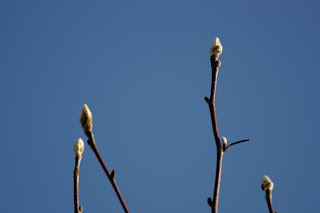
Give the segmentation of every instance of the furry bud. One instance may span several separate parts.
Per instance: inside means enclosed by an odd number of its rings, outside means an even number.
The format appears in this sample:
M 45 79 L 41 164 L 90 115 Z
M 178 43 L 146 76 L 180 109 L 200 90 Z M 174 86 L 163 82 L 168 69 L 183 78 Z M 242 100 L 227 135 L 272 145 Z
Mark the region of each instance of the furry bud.
M 74 150 L 76 157 L 82 158 L 82 154 L 84 151 L 84 143 L 82 139 L 80 137 L 76 142 L 74 146 Z
M 261 184 L 262 190 L 266 191 L 267 190 L 271 190 L 269 191 L 273 190 L 274 184 L 269 177 L 265 175 L 262 180 L 262 186 Z
M 214 55 L 217 59 L 218 59 L 221 53 L 222 53 L 223 47 L 218 37 L 216 37 L 216 39 L 214 41 L 212 46 L 209 51 L 211 57 L 212 56 Z
M 227 141 L 226 137 L 224 137 L 222 136 L 223 147 L 227 147 Z
M 81 112 L 80 118 L 80 122 L 83 129 L 86 134 L 92 132 L 92 123 L 93 117 L 92 119 L 92 114 L 89 108 L 86 104 L 84 104 Z

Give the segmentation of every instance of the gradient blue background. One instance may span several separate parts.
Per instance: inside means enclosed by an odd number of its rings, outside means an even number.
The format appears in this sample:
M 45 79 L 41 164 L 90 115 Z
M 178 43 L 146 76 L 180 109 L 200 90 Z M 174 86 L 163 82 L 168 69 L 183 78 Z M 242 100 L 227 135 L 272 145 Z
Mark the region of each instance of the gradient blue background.
M 0 69 L 1 113 L 0 196 L 1 212 L 73 212 L 73 179 L 74 159 L 73 146 L 78 137 L 86 138 L 78 122 L 83 103 L 88 104 L 94 116 L 94 133 L 98 147 L 110 170 L 117 169 L 116 180 L 131 213 L 210 212 L 206 199 L 213 194 L 215 172 L 216 152 L 208 107 L 203 98 L 209 95 L 211 83 L 211 71 L 208 51 L 215 37 L 219 37 L 224 47 L 221 57 L 222 65 L 219 72 L 216 102 L 218 125 L 221 136 L 227 137 L 229 143 L 250 137 L 252 142 L 236 146 L 224 153 L 219 212 L 268 212 L 263 190 L 259 189 L 263 175 L 269 175 L 274 182 L 273 201 L 275 210 L 281 212 L 319 212 L 319 178 L 320 172 L 319 139 L 319 69 L 320 29 L 319 1 L 281 1 L 232 0 L 228 1 L 150 0 L 122 1 L 17 1 L 1 0 L 0 5 Z M 84 207 L 84 212 L 104 212 L 121 213 L 122 209 L 94 154 L 86 144 L 80 174 L 80 202 Z

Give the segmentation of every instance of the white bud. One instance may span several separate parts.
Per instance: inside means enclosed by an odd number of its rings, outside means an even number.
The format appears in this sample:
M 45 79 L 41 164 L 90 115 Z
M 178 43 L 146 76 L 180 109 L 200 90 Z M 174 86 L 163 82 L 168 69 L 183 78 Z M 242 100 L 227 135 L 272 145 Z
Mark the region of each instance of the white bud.
M 82 154 L 84 151 L 84 143 L 82 139 L 80 137 L 76 142 L 74 146 L 74 150 L 76 157 L 82 158 Z
M 266 191 L 267 190 L 271 190 L 269 191 L 273 190 L 274 184 L 269 177 L 265 175 L 262 180 L 262 186 L 261 184 L 262 190 Z
M 92 114 L 89 108 L 86 104 L 84 104 L 81 112 L 80 118 L 80 122 L 85 133 L 88 132 L 92 132 L 92 123 L 93 117 L 92 119 Z
M 223 146 L 226 147 L 227 145 L 227 141 L 226 137 L 221 136 L 223 137 L 222 138 Z
M 216 39 L 214 41 L 212 46 L 209 51 L 211 57 L 212 56 L 214 55 L 217 59 L 218 59 L 221 53 L 222 53 L 223 47 L 218 37 L 216 37 Z

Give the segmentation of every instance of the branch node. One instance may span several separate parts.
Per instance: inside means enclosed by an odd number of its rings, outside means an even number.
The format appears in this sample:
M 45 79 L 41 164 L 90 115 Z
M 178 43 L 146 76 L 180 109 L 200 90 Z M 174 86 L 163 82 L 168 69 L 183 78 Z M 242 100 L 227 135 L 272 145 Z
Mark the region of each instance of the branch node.
M 212 207 L 212 203 L 213 204 L 211 199 L 210 196 L 207 200 L 209 206 Z
M 112 180 L 114 180 L 116 172 L 117 171 L 113 170 L 112 171 L 110 176 Z
M 211 103 L 210 102 L 209 98 L 207 97 L 204 98 L 204 99 L 207 104 Z
M 92 140 L 88 139 L 87 142 L 91 149 L 93 149 L 93 145 Z
M 223 144 L 223 148 L 222 146 L 223 150 L 224 153 L 226 150 L 225 144 Z
M 79 210 L 80 213 L 84 212 L 83 211 L 83 207 L 84 206 L 80 205 Z

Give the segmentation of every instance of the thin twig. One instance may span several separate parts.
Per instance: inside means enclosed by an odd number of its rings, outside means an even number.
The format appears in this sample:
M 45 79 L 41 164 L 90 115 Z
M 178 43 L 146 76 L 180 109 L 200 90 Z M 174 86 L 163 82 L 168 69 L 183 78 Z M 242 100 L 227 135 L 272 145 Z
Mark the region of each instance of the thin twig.
M 268 207 L 270 213 L 274 213 L 273 207 L 272 204 L 272 190 L 266 190 L 266 196 L 265 196 Z
M 212 210 L 212 213 L 217 213 L 218 211 L 218 202 L 220 186 L 221 177 L 221 173 L 223 154 L 223 149 L 220 141 L 217 123 L 215 107 L 215 99 L 217 80 L 218 70 L 220 65 L 220 61 L 213 55 L 210 59 L 211 60 L 212 76 L 212 82 L 210 94 L 210 98 L 209 100 L 206 96 L 205 100 L 208 104 L 210 110 L 212 125 L 217 151 L 216 171 L 215 184 L 213 196 L 213 200 L 211 203 L 211 199 L 208 199 L 208 202 Z
M 222 167 L 223 151 L 221 147 L 218 151 L 217 149 L 217 154 L 216 171 L 215 186 L 213 196 L 213 202 L 211 207 L 212 209 L 212 213 L 217 213 L 218 211 L 218 202 L 220 189 L 221 175 Z
M 244 142 L 250 140 L 244 140 L 233 143 L 226 147 L 222 146 L 221 145 L 218 128 L 216 116 L 215 103 L 215 99 L 218 73 L 221 63 L 215 55 L 213 55 L 210 57 L 212 72 L 212 81 L 210 95 L 210 99 L 206 97 L 205 96 L 205 100 L 209 106 L 212 124 L 213 131 L 216 145 L 217 151 L 216 170 L 215 183 L 213 195 L 213 200 L 210 199 L 212 198 L 208 198 L 208 203 L 211 208 L 212 212 L 213 213 L 217 213 L 218 211 L 218 203 L 220 187 L 221 178 L 222 164 L 223 156 L 224 152 L 232 146 L 236 144 Z
M 220 63 L 217 58 L 213 55 L 210 59 L 211 60 L 212 76 L 212 83 L 211 87 L 210 98 L 208 102 L 209 107 L 211 116 L 212 126 L 216 144 L 217 149 L 219 149 L 221 146 L 218 129 L 216 117 L 215 104 L 216 87 L 217 83 L 217 79 L 219 68 L 218 64 Z
M 224 147 L 224 151 L 226 151 L 231 147 L 234 145 L 241 143 L 250 141 L 250 139 L 246 139 L 244 140 L 238 141 L 231 144 L 225 148 Z
M 95 142 L 93 133 L 86 133 L 87 137 L 88 137 L 88 141 L 87 141 L 89 145 L 92 149 L 96 156 L 109 180 L 112 185 L 125 212 L 125 213 L 129 213 L 129 211 L 122 196 L 114 179 L 115 177 L 115 172 L 113 169 L 112 173 L 110 173 L 100 154 L 98 150 Z
M 77 156 L 75 157 L 75 161 L 74 178 L 74 207 L 75 213 L 80 213 L 79 202 L 79 177 L 80 167 L 81 157 Z

